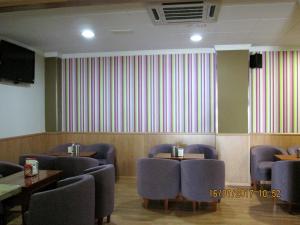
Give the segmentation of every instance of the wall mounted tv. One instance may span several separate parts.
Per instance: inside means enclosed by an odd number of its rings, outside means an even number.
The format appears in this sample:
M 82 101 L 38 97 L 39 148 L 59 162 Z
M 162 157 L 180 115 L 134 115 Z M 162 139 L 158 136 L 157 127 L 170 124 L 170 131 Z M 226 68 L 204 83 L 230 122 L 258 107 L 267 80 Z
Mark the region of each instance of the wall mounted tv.
M 30 50 L 3 40 L 1 40 L 0 43 L 0 80 L 10 80 L 16 83 L 24 82 L 25 83 L 34 83 L 35 53 Z

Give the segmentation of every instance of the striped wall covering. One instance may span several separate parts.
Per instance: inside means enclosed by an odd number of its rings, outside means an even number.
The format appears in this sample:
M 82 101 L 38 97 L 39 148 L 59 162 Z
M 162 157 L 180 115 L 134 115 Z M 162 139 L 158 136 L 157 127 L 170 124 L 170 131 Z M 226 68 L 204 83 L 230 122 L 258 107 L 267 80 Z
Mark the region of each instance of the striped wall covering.
M 176 54 L 152 55 L 99 57 L 62 59 L 62 117 L 63 131 L 78 132 L 177 132 L 210 133 L 215 132 L 215 112 L 216 66 L 216 58 L 214 53 Z
M 250 69 L 250 85 L 251 107 L 251 129 L 253 133 L 300 133 L 300 94 L 299 90 L 300 84 L 300 51 L 273 51 L 271 52 L 263 52 L 263 69 Z

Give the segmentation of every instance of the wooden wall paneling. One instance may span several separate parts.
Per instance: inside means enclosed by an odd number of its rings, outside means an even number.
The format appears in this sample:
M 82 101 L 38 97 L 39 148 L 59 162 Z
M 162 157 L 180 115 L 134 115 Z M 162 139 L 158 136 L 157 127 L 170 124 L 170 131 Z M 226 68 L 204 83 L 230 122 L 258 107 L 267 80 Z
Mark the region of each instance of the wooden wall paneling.
M 40 153 L 48 151 L 51 148 L 60 144 L 69 143 L 94 144 L 99 143 L 107 143 L 112 144 L 116 147 L 117 164 L 117 168 L 119 176 L 135 176 L 136 172 L 136 159 L 147 156 L 149 149 L 155 145 L 167 143 L 175 144 L 178 142 L 182 144 L 194 144 L 198 143 L 207 144 L 215 146 L 215 135 L 213 134 L 208 135 L 202 134 L 158 134 L 136 133 L 129 134 L 127 133 L 75 133 L 53 132 L 47 132 L 49 133 L 44 133 L 25 136 L 0 140 L 0 159 L 14 162 L 18 162 L 19 155 L 26 153 Z
M 281 147 L 286 149 L 289 147 L 296 145 L 300 145 L 300 134 L 252 134 L 251 137 L 251 146 L 260 145 L 272 145 Z
M 42 133 L 38 134 L 35 134 L 17 137 L 2 139 L 0 139 L 0 159 L 17 163 L 18 159 L 21 154 L 30 153 L 40 153 L 45 151 L 46 147 L 45 139 L 45 135 Z
M 250 185 L 250 154 L 249 150 L 250 146 L 250 135 L 244 134 L 220 134 L 216 136 L 216 147 L 219 155 L 219 159 L 223 160 L 225 163 L 225 180 L 228 185 L 241 185 L 246 186 Z
M 136 134 L 132 135 L 128 134 L 129 135 L 118 135 L 114 136 L 114 144 L 116 149 L 117 161 L 118 174 L 121 176 L 135 176 L 136 174 L 136 162 L 138 158 L 141 158 L 145 156 L 144 151 L 144 140 L 145 138 L 143 134 Z
M 150 148 L 155 145 L 160 144 L 168 143 L 175 144 L 179 142 L 183 144 L 193 144 L 200 143 L 207 144 L 215 146 L 215 135 L 213 134 L 208 135 L 202 134 L 163 134 L 131 133 L 132 134 L 124 133 L 70 133 L 64 132 L 62 133 L 47 133 L 46 144 L 46 149 L 50 149 L 50 148 L 60 144 L 69 143 L 94 144 L 97 143 L 106 143 L 113 144 L 116 149 L 118 172 L 119 175 L 124 176 L 135 176 L 136 172 L 136 160 L 142 157 L 146 157 Z

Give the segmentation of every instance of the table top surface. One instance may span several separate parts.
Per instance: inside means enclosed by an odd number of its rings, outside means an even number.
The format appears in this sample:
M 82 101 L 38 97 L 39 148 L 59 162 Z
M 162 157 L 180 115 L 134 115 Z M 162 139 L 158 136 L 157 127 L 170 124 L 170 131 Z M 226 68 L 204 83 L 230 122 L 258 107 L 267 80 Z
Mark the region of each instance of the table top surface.
M 20 185 L 4 184 L 0 184 L 0 201 L 1 201 L 8 198 L 18 194 L 20 193 L 22 189 Z
M 168 159 L 179 160 L 185 160 L 200 159 L 204 159 L 204 154 L 199 154 L 185 153 L 183 157 L 171 157 L 171 153 L 159 153 L 155 155 L 154 158 Z
M 29 189 L 37 187 L 49 182 L 53 182 L 59 179 L 62 173 L 62 171 L 58 170 L 39 170 L 39 174 L 36 175 L 31 177 L 25 177 L 23 171 L 4 177 L 0 179 L 0 184 L 1 184 L 19 185 L 23 189 Z
M 57 157 L 62 156 L 60 157 L 65 156 L 71 156 L 69 157 L 73 156 L 69 153 L 65 152 L 49 152 L 45 153 L 46 155 L 53 156 L 59 156 Z M 96 155 L 98 153 L 94 151 L 80 151 L 80 155 L 78 156 L 83 157 L 92 157 Z M 74 157 L 76 157 L 75 155 Z
M 300 160 L 300 158 L 296 158 L 298 157 L 295 155 L 275 155 L 276 158 L 280 160 Z

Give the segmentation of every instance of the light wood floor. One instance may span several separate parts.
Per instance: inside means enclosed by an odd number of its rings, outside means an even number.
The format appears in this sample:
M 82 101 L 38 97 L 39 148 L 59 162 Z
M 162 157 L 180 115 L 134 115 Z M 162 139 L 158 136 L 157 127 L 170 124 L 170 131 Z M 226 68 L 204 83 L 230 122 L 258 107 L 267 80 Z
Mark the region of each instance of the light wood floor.
M 221 224 L 220 225 L 258 225 L 262 224 L 279 225 L 300 225 L 300 212 L 296 211 L 292 214 L 287 213 L 287 207 L 283 204 L 278 204 L 274 208 L 272 199 L 266 199 L 260 198 L 256 195 L 251 198 L 234 199 L 228 198 L 224 198 L 218 207 L 217 211 L 213 211 L 207 206 L 201 206 L 196 212 L 192 212 L 192 203 L 186 202 L 170 203 L 170 209 L 167 213 L 163 209 L 163 202 L 150 202 L 149 209 L 144 209 L 142 206 L 142 201 L 137 194 L 136 187 L 136 183 L 134 178 L 127 178 L 123 177 L 116 183 L 116 195 L 115 210 L 111 218 L 111 225 L 185 225 L 201 224 L 206 225 L 214 224 L 213 225 Z M 8 225 L 20 225 L 20 218 L 17 218 Z

